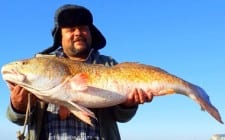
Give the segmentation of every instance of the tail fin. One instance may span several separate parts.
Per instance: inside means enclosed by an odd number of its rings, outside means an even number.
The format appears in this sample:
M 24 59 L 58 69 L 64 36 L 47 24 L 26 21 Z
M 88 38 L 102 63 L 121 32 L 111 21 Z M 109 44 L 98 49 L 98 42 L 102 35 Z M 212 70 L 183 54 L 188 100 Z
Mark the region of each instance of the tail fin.
M 192 85 L 192 90 L 193 90 L 189 97 L 196 101 L 201 107 L 202 110 L 205 110 L 210 114 L 218 121 L 223 124 L 223 122 L 220 115 L 218 110 L 211 104 L 209 97 L 205 91 L 200 87 L 195 85 Z

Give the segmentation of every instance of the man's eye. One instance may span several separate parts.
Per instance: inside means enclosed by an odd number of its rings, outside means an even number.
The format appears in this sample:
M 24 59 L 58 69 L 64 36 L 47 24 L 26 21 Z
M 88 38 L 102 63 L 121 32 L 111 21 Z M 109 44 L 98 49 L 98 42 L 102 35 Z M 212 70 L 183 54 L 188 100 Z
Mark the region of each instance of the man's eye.
M 74 32 L 75 29 L 73 28 L 69 28 L 68 32 L 69 31 L 70 32 Z
M 88 28 L 88 26 L 80 26 L 79 29 L 82 30 L 87 30 Z

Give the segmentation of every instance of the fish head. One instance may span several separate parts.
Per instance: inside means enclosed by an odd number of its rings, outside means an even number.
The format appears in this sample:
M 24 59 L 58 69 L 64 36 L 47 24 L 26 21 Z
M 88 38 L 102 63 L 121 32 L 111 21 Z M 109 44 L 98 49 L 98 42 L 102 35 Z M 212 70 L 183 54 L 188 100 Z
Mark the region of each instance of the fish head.
M 7 64 L 2 67 L 1 71 L 3 79 L 7 82 L 15 83 L 16 84 L 27 89 L 34 89 L 39 91 L 51 89 L 55 87 L 60 84 L 64 80 L 67 73 L 66 67 L 63 65 L 54 62 L 49 58 L 40 58 L 36 57 L 38 58 L 34 58 L 17 61 L 12 62 Z

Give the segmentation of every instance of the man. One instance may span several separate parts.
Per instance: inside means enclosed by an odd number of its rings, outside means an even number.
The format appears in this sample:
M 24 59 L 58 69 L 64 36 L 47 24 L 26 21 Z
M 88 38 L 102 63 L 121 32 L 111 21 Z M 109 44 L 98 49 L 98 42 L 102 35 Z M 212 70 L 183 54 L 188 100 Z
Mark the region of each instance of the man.
M 90 109 L 95 113 L 97 120 L 92 120 L 94 127 L 84 123 L 70 113 L 67 109 L 62 106 L 58 106 L 54 104 L 46 104 L 32 96 L 31 100 L 32 112 L 30 118 L 28 135 L 30 139 L 40 140 L 49 139 L 73 139 L 88 140 L 90 139 L 119 140 L 120 136 L 116 122 L 128 122 L 135 114 L 137 109 L 137 105 L 141 103 L 147 102 L 152 100 L 152 94 L 146 94 L 140 89 L 134 89 L 134 92 L 131 93 L 126 102 L 116 106 L 100 109 Z M 65 57 L 77 61 L 83 61 L 84 63 L 103 64 L 107 66 L 112 66 L 118 63 L 110 57 L 99 54 L 98 50 L 104 47 L 106 43 L 104 36 L 101 33 L 93 24 L 93 20 L 92 15 L 89 10 L 81 6 L 75 5 L 64 5 L 57 10 L 55 16 L 55 26 L 52 33 L 54 40 L 53 46 L 40 53 L 45 54 L 52 54 L 61 57 Z M 10 99 L 11 103 L 8 108 L 7 114 L 9 119 L 13 122 L 20 125 L 24 124 L 25 115 L 25 111 L 27 107 L 27 91 L 17 85 L 10 83 L 11 94 Z

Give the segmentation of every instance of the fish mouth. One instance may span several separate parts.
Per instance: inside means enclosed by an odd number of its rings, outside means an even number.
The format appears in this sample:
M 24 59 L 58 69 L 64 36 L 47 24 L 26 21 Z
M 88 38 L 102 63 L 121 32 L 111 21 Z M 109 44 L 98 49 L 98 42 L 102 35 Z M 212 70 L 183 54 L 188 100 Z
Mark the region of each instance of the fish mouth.
M 6 70 L 6 68 L 4 67 L 2 67 L 1 72 L 3 78 L 6 82 L 8 86 L 8 87 L 12 87 L 15 86 L 16 83 L 12 81 L 11 77 L 12 79 L 13 76 L 12 75 L 16 72 L 14 71 L 13 73 L 13 70 Z
M 55 88 L 56 86 L 57 88 L 57 84 L 52 85 L 48 86 L 44 87 L 46 88 L 39 87 L 35 87 L 37 88 L 32 87 L 32 81 L 30 81 L 29 77 L 28 77 L 24 74 L 17 71 L 16 68 L 11 68 L 3 67 L 1 71 L 2 75 L 2 77 L 5 81 L 7 85 L 10 89 L 14 87 L 15 85 L 19 85 L 24 88 L 28 90 L 29 91 L 33 91 L 38 92 L 36 91 L 45 92 L 47 91 Z M 39 84 L 40 82 L 41 84 L 41 80 L 39 79 L 36 80 L 38 81 L 40 80 Z
M 13 69 L 9 70 L 5 70 L 3 67 L 2 71 L 3 79 L 6 81 L 8 81 L 12 83 L 16 83 L 14 82 L 13 81 L 23 82 L 26 78 L 26 76 L 20 73 Z
M 2 72 L 3 76 L 3 80 L 4 79 L 6 83 L 9 88 L 9 89 L 13 89 L 14 86 L 19 85 L 27 90 L 31 92 L 44 91 L 46 91 L 52 88 L 44 89 L 35 89 L 31 86 L 28 84 L 24 83 L 25 79 L 26 81 L 26 76 L 20 73 L 15 71 L 15 70 L 10 71 L 6 70 L 8 71 L 4 71 Z

